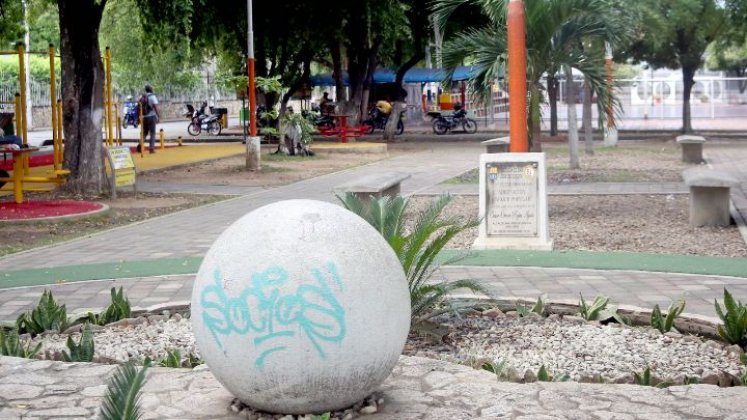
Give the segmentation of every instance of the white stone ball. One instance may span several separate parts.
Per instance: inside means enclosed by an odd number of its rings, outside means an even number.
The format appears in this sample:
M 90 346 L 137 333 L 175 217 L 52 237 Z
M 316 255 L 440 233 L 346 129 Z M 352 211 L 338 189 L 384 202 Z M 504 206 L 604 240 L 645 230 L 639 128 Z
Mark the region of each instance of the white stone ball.
M 390 374 L 403 349 L 410 326 L 410 297 L 405 275 L 396 254 L 379 233 L 360 217 L 337 205 L 313 200 L 288 200 L 264 206 L 244 216 L 222 233 L 205 256 L 196 278 L 192 295 L 192 323 L 199 352 L 214 375 L 233 395 L 254 408 L 276 413 L 298 414 L 321 413 L 348 407 L 370 395 Z

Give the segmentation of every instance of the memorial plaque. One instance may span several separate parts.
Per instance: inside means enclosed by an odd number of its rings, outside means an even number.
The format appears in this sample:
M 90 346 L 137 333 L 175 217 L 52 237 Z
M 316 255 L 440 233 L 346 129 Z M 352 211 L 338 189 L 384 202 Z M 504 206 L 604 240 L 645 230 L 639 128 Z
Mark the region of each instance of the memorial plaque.
M 480 216 L 481 221 L 478 237 L 472 247 L 476 249 L 526 249 L 547 250 L 552 249 L 552 242 L 549 236 L 546 185 L 545 160 L 543 153 L 508 153 L 492 154 L 481 154 L 480 163 Z
M 487 176 L 486 185 L 487 204 L 486 219 L 488 236 L 503 235 L 536 237 L 538 230 L 538 199 L 537 162 L 491 162 L 486 164 L 485 172 Z

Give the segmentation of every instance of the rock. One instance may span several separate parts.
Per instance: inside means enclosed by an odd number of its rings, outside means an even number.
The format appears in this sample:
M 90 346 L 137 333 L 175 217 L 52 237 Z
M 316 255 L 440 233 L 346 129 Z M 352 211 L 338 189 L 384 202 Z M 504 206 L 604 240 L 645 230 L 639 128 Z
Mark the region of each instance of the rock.
M 680 333 L 673 330 L 665 333 L 664 332 L 664 336 L 671 338 L 680 338 L 683 336 Z
M 401 264 L 389 245 L 377 231 L 361 218 L 335 204 L 310 200 L 288 200 L 273 203 L 257 209 L 242 217 L 222 233 L 206 254 L 195 280 L 192 296 L 192 326 L 201 356 L 210 367 L 211 372 L 234 395 L 255 408 L 270 412 L 296 414 L 333 411 L 347 407 L 369 396 L 390 374 L 404 347 L 410 327 L 410 294 Z M 304 258 L 288 258 L 289 247 Z M 366 381 L 360 380 L 360 374 L 365 374 Z
M 155 324 L 158 322 L 163 320 L 165 318 L 161 315 L 151 315 L 147 317 L 147 320 L 149 324 Z
M 616 377 L 612 380 L 612 383 L 617 384 L 632 384 L 636 381 L 634 381 L 634 377 L 632 373 L 625 373 Z
M 374 403 L 373 405 L 369 405 L 362 408 L 359 412 L 361 414 L 365 414 L 363 415 L 369 414 L 373 414 L 377 412 L 378 410 L 377 406 Z
M 587 321 L 583 318 L 579 316 L 571 315 L 567 315 L 569 316 L 563 316 L 563 321 L 566 322 L 573 323 L 578 325 L 582 325 L 586 323 Z
M 727 372 L 723 371 L 719 371 L 718 374 L 718 386 L 723 387 L 728 387 L 732 386 L 733 381 L 733 377 Z
M 170 318 L 176 322 L 178 322 L 182 320 L 182 315 L 178 314 L 180 313 L 176 313 Z
M 506 317 L 509 318 L 519 318 L 519 316 L 518 312 L 514 311 L 506 311 L 505 314 Z
M 702 384 L 719 385 L 719 374 L 715 372 L 707 370 L 705 371 L 704 371 L 699 381 Z
M 744 352 L 741 347 L 737 344 L 736 344 L 729 346 L 725 347 L 725 352 L 726 350 L 727 354 L 733 355 L 737 357 L 741 356 Z
M 505 314 L 498 308 L 493 308 L 482 312 L 482 315 L 489 318 L 500 318 L 505 316 Z
M 524 374 L 523 379 L 525 383 L 530 383 L 535 382 L 537 381 L 537 377 L 535 372 L 531 369 L 527 369 Z

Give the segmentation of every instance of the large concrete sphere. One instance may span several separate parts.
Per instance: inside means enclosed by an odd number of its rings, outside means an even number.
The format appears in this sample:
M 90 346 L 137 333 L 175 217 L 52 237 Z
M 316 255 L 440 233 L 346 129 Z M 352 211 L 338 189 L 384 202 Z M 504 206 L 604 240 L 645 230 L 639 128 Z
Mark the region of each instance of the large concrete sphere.
M 244 216 L 228 228 L 213 244 L 199 269 L 192 293 L 192 323 L 199 352 L 217 379 L 240 400 L 254 408 L 277 413 L 300 414 L 325 412 L 347 407 L 365 398 L 389 375 L 404 347 L 410 324 L 410 300 L 405 275 L 395 254 L 380 234 L 361 218 L 337 205 L 311 200 L 288 200 L 264 206 Z

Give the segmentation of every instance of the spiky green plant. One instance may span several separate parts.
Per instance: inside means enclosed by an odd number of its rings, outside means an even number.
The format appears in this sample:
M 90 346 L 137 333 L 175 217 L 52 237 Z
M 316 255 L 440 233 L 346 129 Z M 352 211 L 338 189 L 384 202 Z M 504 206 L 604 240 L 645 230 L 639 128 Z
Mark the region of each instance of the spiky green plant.
M 684 311 L 686 303 L 683 299 L 676 305 L 673 303 L 669 305 L 666 316 L 662 314 L 658 304 L 653 308 L 651 319 L 651 326 L 659 330 L 660 332 L 665 333 L 672 330 L 677 331 L 674 327 L 674 320 Z
M 497 380 L 500 381 L 506 377 L 506 373 L 507 363 L 505 360 L 499 360 L 494 362 L 486 362 L 482 363 L 481 368 L 482 369 L 492 373 L 495 375 Z
M 17 318 L 16 325 L 21 333 L 26 332 L 36 336 L 46 331 L 55 331 L 62 332 L 67 326 L 67 317 L 65 304 L 59 305 L 55 300 L 51 291 L 45 289 L 41 297 L 37 306 L 29 313 L 22 314 Z
M 596 296 L 591 305 L 587 304 L 582 295 L 580 295 L 579 311 L 579 315 L 587 321 L 606 321 L 612 319 L 621 324 L 625 324 L 625 320 L 617 313 L 617 305 L 608 305 L 609 301 L 609 298 L 605 296 Z
M 111 303 L 105 311 L 99 314 L 88 313 L 89 322 L 99 325 L 104 325 L 124 319 L 131 317 L 131 308 L 129 300 L 126 297 L 123 292 L 123 288 L 121 286 L 118 291 L 113 286 L 111 289 Z
M 477 281 L 466 279 L 432 284 L 426 283 L 437 268 L 436 258 L 448 242 L 458 234 L 479 224 L 477 219 L 446 218 L 440 216 L 443 210 L 452 199 L 450 195 L 441 196 L 417 216 L 411 232 L 405 232 L 404 217 L 409 201 L 401 196 L 394 198 L 387 197 L 362 199 L 350 192 L 343 196 L 337 196 L 344 207 L 360 216 L 375 228 L 387 241 L 394 251 L 401 263 L 407 278 L 411 299 L 411 310 L 413 322 L 418 323 L 445 312 L 462 310 L 474 305 L 459 305 L 449 304 L 442 308 L 447 296 L 452 291 L 463 288 L 480 293 L 486 292 Z M 462 257 L 456 257 L 448 262 L 455 261 Z
M 545 366 L 543 364 L 537 372 L 537 380 L 543 382 L 564 382 L 569 381 L 570 377 L 567 373 L 563 373 L 554 375 L 550 375 Z
M 31 340 L 27 340 L 25 344 L 22 343 L 17 329 L 13 329 L 6 331 L 2 328 L 0 328 L 0 355 L 6 356 L 26 358 L 34 358 L 39 351 L 43 343 L 39 343 L 31 350 Z
M 548 297 L 545 295 L 541 295 L 530 309 L 528 305 L 525 305 L 517 303 L 515 308 L 520 317 L 524 317 L 528 316 L 533 313 L 544 317 L 546 306 L 544 301 Z
M 655 385 L 653 385 L 650 367 L 647 366 L 645 370 L 641 373 L 633 372 L 634 380 L 635 384 L 643 386 L 650 386 L 654 386 L 658 388 L 664 388 L 668 387 L 673 384 L 670 382 L 663 381 Z
M 312 416 L 312 420 L 329 420 L 331 415 L 329 412 L 328 412 L 321 414 Z
M 747 344 L 747 307 L 743 305 L 741 301 L 736 301 L 726 288 L 724 288 L 724 308 L 722 309 L 718 302 L 714 300 L 715 309 L 718 316 L 724 324 L 717 327 L 717 332 L 723 340 L 731 344 L 737 344 L 744 348 Z
M 159 366 L 163 367 L 176 368 L 181 368 L 182 364 L 180 351 L 178 349 L 174 349 L 167 352 L 166 357 L 159 362 Z
M 137 420 L 143 415 L 140 406 L 141 391 L 145 381 L 145 374 L 150 364 L 145 364 L 142 369 L 137 369 L 129 362 L 120 366 L 108 382 L 106 395 L 100 411 L 100 420 Z
M 92 331 L 89 323 L 85 324 L 78 343 L 75 343 L 71 336 L 68 337 L 66 344 L 70 352 L 64 351 L 62 353 L 62 357 L 65 362 L 90 362 L 93 360 L 94 352 L 94 343 Z

